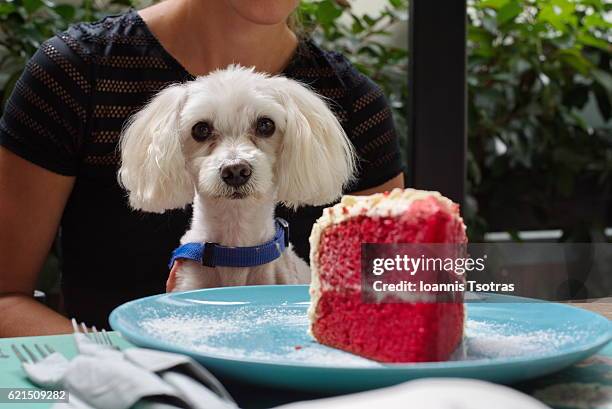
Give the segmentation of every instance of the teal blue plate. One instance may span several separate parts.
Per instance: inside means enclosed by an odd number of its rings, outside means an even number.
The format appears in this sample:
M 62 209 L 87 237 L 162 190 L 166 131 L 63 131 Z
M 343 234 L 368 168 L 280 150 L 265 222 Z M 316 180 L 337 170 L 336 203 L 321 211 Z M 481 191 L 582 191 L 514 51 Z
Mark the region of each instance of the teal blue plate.
M 609 342 L 612 337 L 612 324 L 604 317 L 584 310 L 556 303 L 530 301 L 523 298 L 490 294 L 478 295 L 479 300 L 467 303 L 468 318 L 463 346 L 449 362 L 385 365 L 317 344 L 307 333 L 308 286 L 248 286 L 207 289 L 158 295 L 129 302 L 115 309 L 110 316 L 111 327 L 135 345 L 190 355 L 220 376 L 264 385 L 320 392 L 350 392 L 386 386 L 417 378 L 432 377 L 460 377 L 481 379 L 502 383 L 512 383 L 551 373 L 588 357 Z

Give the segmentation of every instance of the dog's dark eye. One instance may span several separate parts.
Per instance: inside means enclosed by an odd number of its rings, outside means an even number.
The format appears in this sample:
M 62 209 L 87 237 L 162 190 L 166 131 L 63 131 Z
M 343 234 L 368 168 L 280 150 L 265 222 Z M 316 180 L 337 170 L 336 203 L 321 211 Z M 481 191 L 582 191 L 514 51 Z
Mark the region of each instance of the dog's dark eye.
M 192 128 L 192 136 L 195 141 L 201 142 L 207 139 L 211 134 L 213 129 L 211 125 L 207 122 L 202 121 L 195 124 Z
M 275 123 L 269 118 L 265 117 L 257 118 L 256 128 L 256 132 L 258 136 L 264 137 L 268 137 L 272 135 L 275 131 Z

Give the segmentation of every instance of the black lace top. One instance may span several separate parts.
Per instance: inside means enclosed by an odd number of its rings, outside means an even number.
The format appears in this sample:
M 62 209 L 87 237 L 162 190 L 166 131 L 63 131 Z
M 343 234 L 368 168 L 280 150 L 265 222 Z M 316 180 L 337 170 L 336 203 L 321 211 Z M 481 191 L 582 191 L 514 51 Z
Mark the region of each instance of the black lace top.
M 122 126 L 128 117 L 145 104 L 155 92 L 169 84 L 193 78 L 159 43 L 135 11 L 89 24 L 78 24 L 45 42 L 29 62 L 6 105 L 0 124 L 0 144 L 23 158 L 58 174 L 76 176 L 76 181 L 61 221 L 62 285 L 67 313 L 87 323 L 105 327 L 108 313 L 115 306 L 130 299 L 164 291 L 169 256 L 188 226 L 190 209 L 171 211 L 161 215 L 136 212 L 128 208 L 126 194 L 117 184 L 118 155 L 117 142 Z M 333 109 L 355 146 L 361 160 L 358 181 L 351 190 L 356 191 L 380 185 L 401 172 L 399 148 L 389 107 L 379 87 L 355 70 L 341 54 L 324 51 L 308 39 L 302 41 L 295 55 L 283 74 L 311 85 L 320 94 L 329 98 Z M 291 223 L 291 239 L 298 254 L 308 259 L 308 238 L 313 222 L 321 213 L 321 208 L 306 207 L 294 212 L 280 206 L 276 212 Z

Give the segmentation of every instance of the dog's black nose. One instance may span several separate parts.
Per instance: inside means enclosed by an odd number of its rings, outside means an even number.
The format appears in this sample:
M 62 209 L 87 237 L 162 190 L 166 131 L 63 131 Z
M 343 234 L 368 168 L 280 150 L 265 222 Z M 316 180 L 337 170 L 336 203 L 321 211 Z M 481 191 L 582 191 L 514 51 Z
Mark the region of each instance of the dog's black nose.
M 239 164 L 224 166 L 221 170 L 221 177 L 224 182 L 230 186 L 234 187 L 238 187 L 244 185 L 249 179 L 252 173 L 250 166 L 244 163 Z

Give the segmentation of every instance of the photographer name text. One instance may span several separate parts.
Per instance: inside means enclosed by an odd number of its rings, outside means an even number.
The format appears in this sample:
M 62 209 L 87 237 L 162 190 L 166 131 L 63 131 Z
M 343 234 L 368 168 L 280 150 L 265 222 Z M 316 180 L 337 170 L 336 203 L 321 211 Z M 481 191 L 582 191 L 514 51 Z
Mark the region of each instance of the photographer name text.
M 514 283 L 481 283 L 469 280 L 465 282 L 461 282 L 457 281 L 453 283 L 427 283 L 422 281 L 414 282 L 402 281 L 394 283 L 387 283 L 380 280 L 372 282 L 372 288 L 377 292 L 462 292 L 466 291 L 477 292 L 514 292 L 515 288 Z

